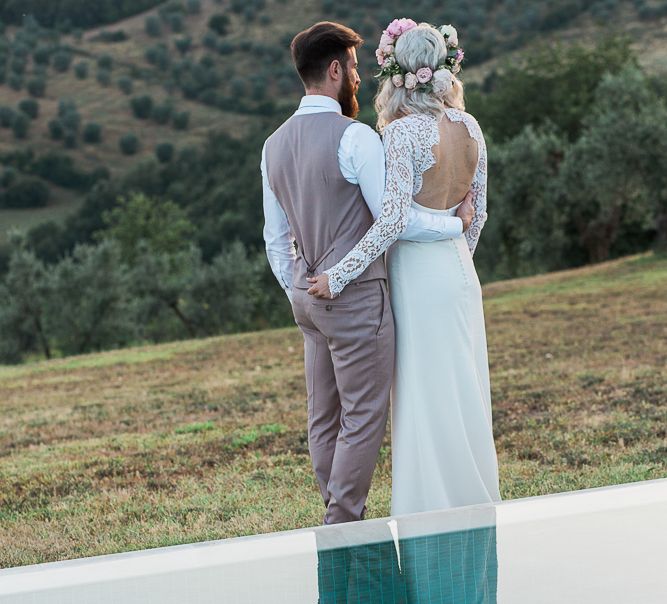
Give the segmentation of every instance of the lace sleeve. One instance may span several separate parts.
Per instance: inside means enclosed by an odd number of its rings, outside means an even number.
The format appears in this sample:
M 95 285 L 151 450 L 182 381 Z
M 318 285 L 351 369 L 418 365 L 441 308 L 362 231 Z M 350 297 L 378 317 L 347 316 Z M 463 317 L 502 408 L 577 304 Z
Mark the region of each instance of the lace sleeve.
M 487 219 L 487 153 L 485 141 L 482 133 L 476 121 L 471 118 L 472 124 L 466 124 L 471 131 L 472 137 L 476 140 L 478 147 L 478 163 L 471 187 L 473 198 L 473 202 L 475 209 L 475 215 L 469 227 L 465 232 L 465 236 L 472 256 L 476 247 L 483 227 Z
M 373 261 L 389 248 L 407 228 L 409 210 L 413 196 L 414 174 L 413 158 L 414 154 L 414 143 L 407 125 L 398 120 L 387 127 L 384 134 L 384 147 L 386 159 L 386 181 L 381 213 L 366 234 L 346 256 L 331 268 L 325 271 L 329 278 L 329 286 L 331 293 L 335 296 L 339 294 L 347 284 L 362 274 Z

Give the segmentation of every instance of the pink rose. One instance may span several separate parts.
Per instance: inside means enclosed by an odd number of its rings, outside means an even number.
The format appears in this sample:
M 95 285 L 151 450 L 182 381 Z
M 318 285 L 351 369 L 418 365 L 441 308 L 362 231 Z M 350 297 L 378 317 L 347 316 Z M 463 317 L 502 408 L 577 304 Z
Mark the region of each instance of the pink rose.
M 427 67 L 423 67 L 416 71 L 416 76 L 418 81 L 423 84 L 429 82 L 434 74 L 431 69 Z
M 433 79 L 432 83 L 434 92 L 437 94 L 445 94 L 451 91 L 453 84 L 453 77 L 451 72 L 445 68 L 438 70 L 433 74 Z
M 377 62 L 379 66 L 382 66 L 384 62 L 384 53 L 379 49 L 377 49 L 375 55 L 376 53 L 376 56 Z
M 396 19 L 391 22 L 387 28 L 386 32 L 395 39 L 405 32 L 417 27 L 417 24 L 413 20 L 404 18 L 402 19 Z
M 392 82 L 394 86 L 398 88 L 403 87 L 404 83 L 404 79 L 402 75 L 401 74 L 397 74 L 393 76 L 392 77 Z
M 386 56 L 394 53 L 394 46 L 392 45 L 380 45 L 379 50 Z
M 379 47 L 381 48 L 389 46 L 391 46 L 394 44 L 395 38 L 391 36 L 385 31 L 384 31 L 382 35 L 379 43 Z
M 414 74 L 410 72 L 408 72 L 405 76 L 404 81 L 405 87 L 406 89 L 411 90 L 415 88 L 418 82 L 417 76 Z

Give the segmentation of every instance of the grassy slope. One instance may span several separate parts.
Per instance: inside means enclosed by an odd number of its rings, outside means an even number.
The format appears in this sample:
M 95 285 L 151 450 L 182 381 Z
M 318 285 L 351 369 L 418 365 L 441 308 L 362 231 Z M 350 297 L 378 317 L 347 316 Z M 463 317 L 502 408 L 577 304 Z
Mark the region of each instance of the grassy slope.
M 110 352 L 0 369 L 0 566 L 11 566 L 319 524 L 323 510 L 309 464 L 300 336 L 296 328 Z M 511 498 L 667 476 L 667 295 L 667 259 L 646 255 L 567 272 L 490 285 L 484 289 L 494 404 L 494 425 L 500 461 L 502 497 Z M 390 490 L 390 443 L 384 445 L 369 502 L 372 517 L 388 515 Z
M 128 73 L 130 65 L 151 68 L 144 58 L 145 49 L 159 41 L 167 42 L 173 51 L 173 40 L 185 35 L 192 36 L 194 43 L 190 56 L 198 58 L 206 52 L 201 43 L 210 15 L 223 11 L 228 13 L 232 21 L 227 39 L 236 42 L 247 39 L 259 42 L 272 41 L 280 46 L 282 38 L 320 19 L 332 17 L 321 13 L 319 3 L 294 0 L 269 0 L 263 14 L 271 15 L 271 23 L 268 27 L 256 22 L 248 24 L 242 18 L 227 10 L 228 1 L 220 5 L 211 0 L 203 0 L 201 14 L 187 16 L 184 34 L 171 34 L 167 28 L 160 39 L 151 38 L 143 30 L 146 15 L 157 13 L 157 8 L 106 27 L 87 31 L 80 43 L 71 38 L 64 41 L 90 56 L 90 74 L 88 80 L 77 80 L 72 69 L 67 74 L 57 74 L 50 69 L 46 97 L 40 100 L 41 115 L 32 126 L 29 140 L 25 143 L 16 143 L 10 133 L 0 139 L 0 153 L 21 146 L 30 146 L 41 151 L 51 149 L 62 150 L 62 144 L 49 140 L 47 124 L 57 113 L 57 103 L 59 98 L 75 98 L 80 109 L 83 122 L 94 121 L 101 123 L 104 129 L 104 141 L 99 145 L 80 145 L 80 149 L 70 152 L 80 167 L 87 169 L 104 164 L 116 174 L 123 173 L 141 157 L 151 156 L 157 142 L 172 142 L 177 148 L 201 143 L 210 129 L 242 133 L 253 119 L 249 116 L 221 111 L 183 98 L 177 93 L 177 109 L 191 111 L 191 128 L 185 133 L 147 121 L 135 120 L 129 109 L 129 100 L 115 85 L 118 76 Z M 615 27 L 631 36 L 645 66 L 653 72 L 667 72 L 665 46 L 666 18 L 656 22 L 639 22 L 631 8 L 621 8 L 615 24 L 598 24 L 588 16 L 567 27 L 540 38 L 526 47 L 467 70 L 465 76 L 468 81 L 478 81 L 503 62 L 518 60 L 538 43 L 561 41 L 567 43 L 592 41 L 598 33 Z M 46 219 L 60 220 L 77 207 L 79 200 L 75 192 L 54 189 L 54 203 L 46 209 L 19 211 L 0 210 L 0 245 L 5 242 L 7 227 L 28 228 Z M 116 65 L 113 72 L 111 87 L 102 87 L 95 80 L 95 57 L 105 53 L 113 55 Z M 126 157 L 118 151 L 118 137 L 129 131 L 138 132 L 143 147 L 137 156 Z M 245 56 L 237 53 L 221 60 L 222 65 L 233 63 L 235 73 L 253 74 L 255 68 L 253 54 Z M 164 76 L 156 72 L 156 83 L 150 84 L 136 80 L 134 94 L 150 94 L 157 100 L 167 96 L 159 83 Z M 92 40 L 103 29 L 123 29 L 131 38 L 124 43 L 108 44 Z M 3 104 L 14 106 L 28 94 L 24 91 L 16 92 L 5 85 L 0 88 Z M 365 85 L 373 85 L 368 78 Z
M 49 67 L 46 95 L 39 100 L 41 114 L 31 124 L 28 138 L 24 141 L 16 141 L 9 130 L 0 131 L 0 154 L 23 148 L 33 148 L 37 154 L 52 150 L 71 155 L 80 169 L 89 170 L 100 165 L 108 167 L 114 175 L 122 174 L 142 159 L 153 156 L 156 144 L 170 141 L 177 149 L 202 145 L 211 129 L 241 135 L 253 120 L 252 116 L 221 111 L 198 102 L 185 99 L 179 91 L 173 96 L 176 111 L 190 112 L 190 127 L 185 131 L 174 130 L 170 125 L 160 125 L 150 120 L 137 120 L 130 110 L 130 97 L 149 93 L 157 104 L 169 97 L 161 83 L 165 76 L 150 66 L 144 57 L 145 49 L 161 41 L 168 44 L 175 59 L 178 55 L 172 41 L 187 35 L 193 37 L 193 49 L 188 55 L 198 60 L 206 51 L 200 41 L 206 31 L 208 18 L 222 9 L 211 0 L 202 2 L 202 14 L 186 16 L 185 20 L 186 30 L 181 34 L 173 34 L 165 26 L 161 38 L 152 38 L 144 32 L 144 19 L 151 14 L 157 14 L 157 8 L 109 26 L 88 31 L 80 42 L 68 37 L 62 41 L 81 53 L 76 55 L 68 72 L 61 74 Z M 85 144 L 81 138 L 76 150 L 65 150 L 61 142 L 54 141 L 49 137 L 48 122 L 56 117 L 59 99 L 74 99 L 82 118 L 82 125 L 95 121 L 103 126 L 103 141 L 99 144 Z M 29 228 L 47 219 L 61 220 L 78 206 L 81 200 L 78 192 L 53 188 L 53 201 L 48 207 L 35 210 L 0 210 L 0 245 L 6 241 L 8 227 Z M 134 79 L 134 92 L 128 97 L 115 84 L 120 76 L 129 75 L 131 66 L 153 71 L 154 83 Z M 114 60 L 111 85 L 104 87 L 96 81 L 96 58 L 104 54 L 110 54 Z M 125 156 L 119 150 L 119 138 L 127 132 L 135 132 L 141 141 L 141 150 L 135 156 Z M 21 100 L 29 96 L 26 90 L 16 91 L 5 85 L 0 87 L 1 105 L 16 107 Z M 103 29 L 109 30 L 122 29 L 130 36 L 128 41 L 110 44 L 92 40 Z M 75 75 L 73 65 L 80 61 L 89 62 L 89 77 L 80 81 Z

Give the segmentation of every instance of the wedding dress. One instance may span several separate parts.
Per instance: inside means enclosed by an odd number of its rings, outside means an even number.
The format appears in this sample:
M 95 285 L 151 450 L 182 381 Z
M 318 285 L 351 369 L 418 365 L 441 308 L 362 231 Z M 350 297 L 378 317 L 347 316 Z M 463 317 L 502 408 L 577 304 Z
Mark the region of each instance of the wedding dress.
M 500 500 L 496 451 L 493 438 L 488 360 L 481 289 L 472 259 L 486 216 L 487 157 L 483 135 L 472 115 L 449 108 L 441 118 L 426 114 L 413 114 L 394 121 L 385 128 L 384 139 L 387 167 L 387 180 L 382 214 L 363 238 L 347 256 L 327 272 L 332 293 L 337 294 L 371 262 L 393 244 L 387 255 L 390 293 L 396 328 L 396 364 L 392 397 L 392 515 L 397 515 Z M 405 228 L 410 203 L 430 212 L 455 215 L 457 206 L 444 209 L 449 199 L 462 199 L 467 189 L 472 189 L 476 214 L 464 237 L 434 242 L 395 241 Z M 466 180 L 466 145 L 473 145 L 474 165 L 467 161 L 472 180 Z

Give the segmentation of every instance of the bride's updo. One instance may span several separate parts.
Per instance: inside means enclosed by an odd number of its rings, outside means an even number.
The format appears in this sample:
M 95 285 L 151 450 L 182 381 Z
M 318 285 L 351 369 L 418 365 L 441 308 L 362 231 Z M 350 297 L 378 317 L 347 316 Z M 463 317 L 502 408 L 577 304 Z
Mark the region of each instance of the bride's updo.
M 393 57 L 402 71 L 410 72 L 405 78 L 398 76 L 385 78 L 381 84 L 375 99 L 375 108 L 378 115 L 377 127 L 381 132 L 386 125 L 398 118 L 415 113 L 429 113 L 436 116 L 441 115 L 446 107 L 465 110 L 463 85 L 455 74 L 451 73 L 451 86 L 447 85 L 443 91 L 437 86 L 430 86 L 425 91 L 421 85 L 410 90 L 405 84 L 412 73 L 417 75 L 422 68 L 429 68 L 435 75 L 436 69 L 446 63 L 448 55 L 447 44 L 442 33 L 427 23 L 422 23 L 415 27 L 401 34 L 396 41 Z

